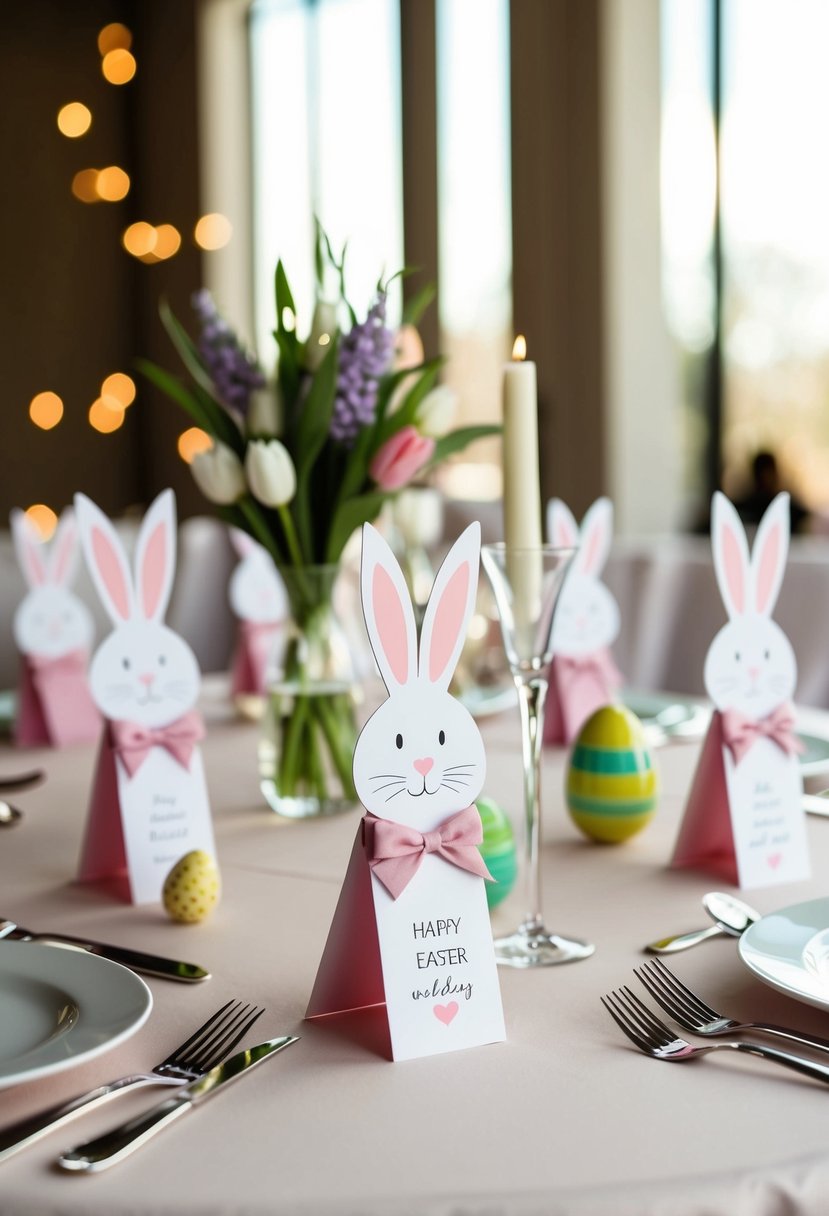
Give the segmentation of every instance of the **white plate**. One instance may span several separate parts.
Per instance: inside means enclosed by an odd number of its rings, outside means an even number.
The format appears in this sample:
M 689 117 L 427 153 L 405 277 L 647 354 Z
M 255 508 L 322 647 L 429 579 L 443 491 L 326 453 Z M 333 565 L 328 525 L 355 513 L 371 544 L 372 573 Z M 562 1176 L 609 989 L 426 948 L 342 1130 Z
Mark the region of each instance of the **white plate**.
M 738 948 L 741 959 L 760 979 L 781 992 L 818 1007 L 829 1009 L 829 898 L 820 898 L 785 908 L 773 914 L 763 917 L 748 928 L 739 939 Z
M 104 1052 L 126 1039 L 144 1023 L 152 1007 L 152 996 L 146 984 L 128 969 L 83 951 L 33 943 L 0 941 L 0 1089 L 67 1069 Z
M 707 704 L 655 692 L 649 692 L 625 688 L 622 693 L 623 703 L 641 720 L 649 742 L 658 744 L 669 739 L 698 739 L 706 733 L 711 716 L 711 709 Z

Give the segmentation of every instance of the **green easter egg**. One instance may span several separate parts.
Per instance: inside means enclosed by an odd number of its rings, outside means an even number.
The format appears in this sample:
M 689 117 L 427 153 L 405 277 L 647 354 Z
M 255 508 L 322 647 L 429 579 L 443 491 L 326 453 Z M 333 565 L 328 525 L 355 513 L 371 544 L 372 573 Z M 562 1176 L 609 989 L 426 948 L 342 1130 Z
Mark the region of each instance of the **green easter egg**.
M 653 816 L 657 803 L 659 782 L 639 719 L 626 707 L 615 705 L 601 708 L 585 723 L 574 744 L 567 773 L 565 795 L 570 814 L 579 829 L 590 839 L 606 843 L 620 843 L 642 830 Z
M 482 797 L 475 802 L 483 825 L 483 840 L 479 849 L 495 882 L 485 882 L 488 906 L 492 908 L 505 899 L 514 886 L 517 875 L 517 860 L 514 836 L 510 820 L 500 806 L 491 799 Z

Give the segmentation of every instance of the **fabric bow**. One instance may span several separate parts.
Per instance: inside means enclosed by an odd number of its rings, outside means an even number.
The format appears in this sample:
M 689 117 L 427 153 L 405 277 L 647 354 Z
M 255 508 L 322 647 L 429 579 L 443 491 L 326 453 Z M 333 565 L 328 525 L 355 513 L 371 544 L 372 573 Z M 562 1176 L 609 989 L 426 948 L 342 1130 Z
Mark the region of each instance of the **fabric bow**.
M 581 656 L 569 656 L 557 654 L 554 660 L 563 682 L 569 683 L 578 677 L 589 676 L 601 687 L 611 691 L 622 685 L 623 678 L 608 648 L 601 648 Z
M 188 770 L 195 746 L 204 737 L 205 731 L 201 717 L 196 711 L 191 711 L 167 725 L 155 728 L 124 720 L 112 720 L 111 725 L 113 748 L 123 762 L 129 776 L 133 777 L 153 747 L 164 747 L 180 765 Z
M 55 657 L 31 653 L 26 655 L 26 661 L 33 675 L 85 674 L 88 654 L 85 649 L 79 648 Z
M 721 715 L 724 742 L 731 752 L 737 766 L 757 739 L 762 736 L 771 740 L 787 754 L 791 755 L 805 751 L 804 743 L 794 734 L 795 714 L 793 705 L 789 702 L 784 702 L 768 716 L 758 720 L 751 719 L 739 711 L 732 709 L 724 710 Z
M 483 833 L 480 816 L 476 807 L 472 805 L 445 820 L 434 831 L 423 833 L 395 821 L 380 818 L 367 811 L 363 821 L 363 836 L 370 867 L 394 899 L 398 898 L 418 870 L 425 856 L 430 853 L 436 854 L 451 864 L 494 882 L 477 847 L 482 841 Z

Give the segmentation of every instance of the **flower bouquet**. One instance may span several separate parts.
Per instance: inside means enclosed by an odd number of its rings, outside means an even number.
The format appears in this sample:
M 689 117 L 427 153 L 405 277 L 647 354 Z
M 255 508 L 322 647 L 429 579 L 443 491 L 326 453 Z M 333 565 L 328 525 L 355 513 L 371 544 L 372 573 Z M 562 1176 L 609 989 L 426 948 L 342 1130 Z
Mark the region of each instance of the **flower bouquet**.
M 344 251 L 338 258 L 320 229 L 316 245 L 317 299 L 310 331 L 303 340 L 297 332 L 294 298 L 281 260 L 275 273 L 277 368 L 270 383 L 256 358 L 244 349 L 206 291 L 198 292 L 193 301 L 201 332 L 195 343 L 164 302 L 161 317 L 190 378 L 187 384 L 155 364 L 141 360 L 142 373 L 184 409 L 209 436 L 213 446 L 193 459 L 191 469 L 198 486 L 227 522 L 248 532 L 269 551 L 285 582 L 292 606 L 294 636 L 273 686 L 273 732 L 262 778 L 268 802 L 283 814 L 304 815 L 351 805 L 356 799 L 350 766 L 356 733 L 352 680 L 341 674 L 350 654 L 332 619 L 333 588 L 341 555 L 354 530 L 377 517 L 385 503 L 415 478 L 422 479 L 446 457 L 500 428 L 485 425 L 449 430 L 447 390 L 437 385 L 442 358 L 412 362 L 400 356 L 433 292 L 428 287 L 413 300 L 396 335 L 386 323 L 389 281 L 381 281 L 362 321 L 345 295 Z M 325 283 L 337 283 L 336 298 L 326 298 Z

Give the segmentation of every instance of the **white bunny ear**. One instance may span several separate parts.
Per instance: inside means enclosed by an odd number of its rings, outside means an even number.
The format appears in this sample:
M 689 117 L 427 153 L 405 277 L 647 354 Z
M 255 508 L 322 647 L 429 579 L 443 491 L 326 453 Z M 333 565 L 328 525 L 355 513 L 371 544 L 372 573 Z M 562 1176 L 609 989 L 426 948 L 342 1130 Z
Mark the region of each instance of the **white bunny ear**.
M 231 542 L 238 556 L 243 560 L 252 555 L 262 548 L 249 534 L 236 527 L 230 526 L 229 531 Z
M 69 507 L 62 512 L 55 536 L 50 547 L 48 561 L 48 571 L 49 581 L 59 586 L 68 587 L 74 580 L 80 555 L 78 529 L 73 510 Z
M 75 510 L 84 557 L 91 576 L 103 604 L 110 617 L 116 625 L 127 620 L 133 615 L 134 601 L 130 571 L 123 547 L 109 519 L 94 502 L 81 493 L 77 493 L 74 498 Z
M 716 491 L 712 500 L 711 523 L 712 550 L 717 581 L 729 618 L 740 617 L 750 609 L 750 574 L 748 547 L 744 527 L 733 505 L 723 493 Z
M 753 548 L 751 566 L 754 605 L 756 612 L 761 615 L 770 616 L 777 600 L 785 570 L 790 538 L 790 498 L 788 493 L 782 491 L 775 498 L 765 512 L 758 528 Z
M 169 601 L 172 588 L 176 562 L 176 508 L 174 491 L 167 489 L 159 494 L 146 513 L 139 532 L 135 555 L 135 576 L 136 598 L 139 615 L 149 620 L 158 621 L 163 620 Z
M 590 507 L 584 517 L 580 531 L 580 550 L 576 560 L 583 573 L 598 577 L 605 565 L 611 550 L 613 531 L 613 505 L 609 497 L 600 497 Z
M 421 678 L 445 688 L 449 684 L 463 647 L 470 618 L 474 609 L 479 572 L 481 533 L 478 521 L 469 525 L 454 544 L 438 572 L 424 616 L 421 635 L 419 674 Z
M 371 525 L 366 523 L 363 527 L 361 574 L 361 597 L 369 639 L 388 693 L 413 681 L 416 673 L 417 639 L 415 620 L 409 592 L 399 565 L 387 543 Z
M 10 521 L 15 551 L 20 568 L 30 589 L 44 585 L 49 580 L 44 548 L 38 534 L 22 510 L 15 508 L 10 514 Z
M 547 513 L 547 528 L 549 544 L 559 548 L 576 548 L 579 543 L 579 528 L 574 516 L 565 503 L 557 498 L 552 498 L 548 504 Z

